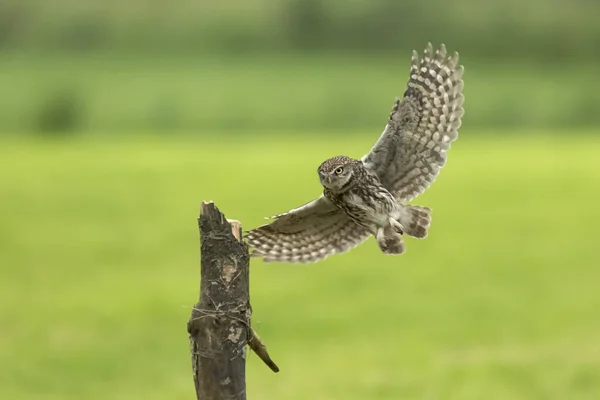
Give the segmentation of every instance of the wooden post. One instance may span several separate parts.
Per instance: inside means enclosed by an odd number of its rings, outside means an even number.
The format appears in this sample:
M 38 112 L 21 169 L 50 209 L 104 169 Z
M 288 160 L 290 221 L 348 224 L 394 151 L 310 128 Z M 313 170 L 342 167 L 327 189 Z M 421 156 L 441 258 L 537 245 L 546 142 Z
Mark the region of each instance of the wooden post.
M 198 220 L 201 240 L 201 280 L 199 301 L 193 309 L 188 325 L 195 387 L 198 400 L 214 400 L 227 399 L 246 400 L 245 373 L 246 347 L 247 343 L 273 371 L 277 372 L 278 368 L 269 357 L 265 347 L 252 329 L 250 324 L 252 311 L 249 298 L 249 259 L 248 248 L 242 239 L 242 230 L 239 221 L 228 221 L 212 202 L 203 202 L 201 209 L 201 214 Z

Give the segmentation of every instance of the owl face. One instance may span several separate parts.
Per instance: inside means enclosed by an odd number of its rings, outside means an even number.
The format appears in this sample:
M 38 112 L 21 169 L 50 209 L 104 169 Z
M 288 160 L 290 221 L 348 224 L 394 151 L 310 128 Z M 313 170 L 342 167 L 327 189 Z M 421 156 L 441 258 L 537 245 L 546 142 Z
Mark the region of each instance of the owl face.
M 357 165 L 357 161 L 345 156 L 339 156 L 329 159 L 322 163 L 318 169 L 318 172 L 321 184 L 326 188 L 333 191 L 340 191 L 347 187 L 354 175 Z

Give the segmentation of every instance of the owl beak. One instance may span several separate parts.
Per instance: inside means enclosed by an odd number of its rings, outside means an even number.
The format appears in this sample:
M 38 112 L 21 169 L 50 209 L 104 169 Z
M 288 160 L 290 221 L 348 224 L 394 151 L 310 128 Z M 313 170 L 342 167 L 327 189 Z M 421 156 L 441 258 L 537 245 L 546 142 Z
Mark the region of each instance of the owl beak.
M 320 180 L 322 184 L 325 184 L 328 180 L 324 173 L 320 171 L 318 172 Z
M 319 177 L 322 185 L 330 185 L 332 180 L 331 176 L 326 176 L 323 174 L 319 173 Z

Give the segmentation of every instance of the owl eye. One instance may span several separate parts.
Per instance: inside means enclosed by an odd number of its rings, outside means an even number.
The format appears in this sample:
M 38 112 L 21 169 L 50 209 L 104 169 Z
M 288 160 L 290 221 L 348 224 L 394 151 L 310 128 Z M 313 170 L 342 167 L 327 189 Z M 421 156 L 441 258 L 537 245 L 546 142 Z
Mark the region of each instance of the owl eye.
M 339 167 L 334 171 L 336 175 L 339 175 L 343 173 L 343 168 L 341 167 Z

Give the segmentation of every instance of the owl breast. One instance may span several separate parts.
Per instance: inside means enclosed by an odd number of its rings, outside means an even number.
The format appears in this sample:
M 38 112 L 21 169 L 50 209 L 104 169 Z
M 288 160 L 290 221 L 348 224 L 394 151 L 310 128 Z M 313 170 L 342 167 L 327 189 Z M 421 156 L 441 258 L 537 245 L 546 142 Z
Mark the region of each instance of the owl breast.
M 331 200 L 335 205 L 341 209 L 356 223 L 374 233 L 376 232 L 378 227 L 383 227 L 388 225 L 390 215 L 396 213 L 398 206 L 394 198 L 382 185 L 359 185 L 339 194 L 325 192 L 325 196 Z

